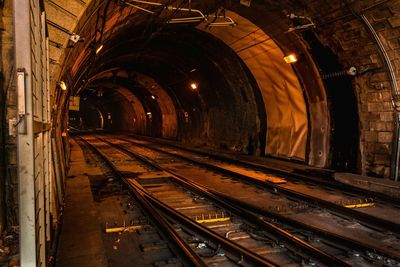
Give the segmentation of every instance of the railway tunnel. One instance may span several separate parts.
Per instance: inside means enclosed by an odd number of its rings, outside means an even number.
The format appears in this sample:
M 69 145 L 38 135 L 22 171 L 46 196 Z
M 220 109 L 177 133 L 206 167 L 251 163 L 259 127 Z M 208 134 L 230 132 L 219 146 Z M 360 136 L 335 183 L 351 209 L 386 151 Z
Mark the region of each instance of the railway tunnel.
M 163 266 L 167 264 L 198 266 L 243 262 L 256 266 L 272 264 L 279 266 L 296 262 L 336 266 L 343 265 L 387 264 L 397 266 L 400 254 L 396 247 L 400 222 L 398 222 L 400 133 L 398 74 L 400 3 L 395 0 L 275 1 L 237 0 L 175 1 L 109 0 L 35 0 L 31 1 L 5 0 L 1 2 L 2 108 L 0 203 L 0 231 L 5 233 L 0 244 L 0 264 L 31 266 L 80 266 L 85 262 L 97 266 Z M 270 257 L 246 250 L 247 243 L 238 250 L 226 234 L 226 240 L 217 239 L 180 221 L 155 199 L 154 187 L 170 190 L 170 183 L 194 192 L 193 202 L 201 196 L 219 203 L 189 218 L 202 225 L 230 220 L 249 220 L 239 228 L 247 235 L 259 242 L 266 239 L 301 253 L 287 255 L 280 251 Z M 161 241 L 137 245 L 141 239 L 130 236 L 134 225 L 131 213 L 110 206 L 132 206 L 145 203 L 140 212 L 159 235 Z M 331 243 L 355 250 L 352 255 L 322 246 L 304 240 L 304 232 L 294 241 L 287 236 L 300 229 L 324 236 Z M 284 229 L 262 238 L 255 231 L 271 225 L 269 220 L 289 223 Z M 106 230 L 121 229 L 123 239 L 134 239 L 132 244 L 113 244 Z M 360 224 L 353 234 L 332 214 L 337 214 Z M 206 243 L 213 261 L 197 251 Z M 147 259 L 146 246 L 155 251 L 158 260 Z M 206 241 L 195 247 L 186 241 L 195 237 Z M 141 247 L 137 252 L 126 250 L 130 245 Z M 115 188 L 128 185 L 120 196 Z M 255 214 L 262 216 L 263 221 L 250 220 Z M 173 227 L 181 229 L 186 235 L 173 233 Z M 147 228 L 147 223 L 140 222 L 138 227 Z M 190 209 L 179 206 L 177 210 Z

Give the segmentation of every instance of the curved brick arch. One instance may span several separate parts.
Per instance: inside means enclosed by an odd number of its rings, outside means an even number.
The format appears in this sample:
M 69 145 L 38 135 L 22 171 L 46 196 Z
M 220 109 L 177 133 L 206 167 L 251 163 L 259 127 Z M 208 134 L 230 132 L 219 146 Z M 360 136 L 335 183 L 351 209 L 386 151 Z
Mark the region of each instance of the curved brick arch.
M 289 51 L 295 42 L 290 43 L 281 40 L 290 23 L 284 15 L 294 13 L 310 16 L 317 26 L 314 30 L 321 43 L 329 47 L 337 56 L 343 67 L 355 66 L 359 67 L 371 65 L 379 69 L 374 72 L 361 75 L 354 79 L 354 89 L 357 97 L 360 125 L 360 166 L 359 171 L 373 175 L 384 176 L 389 176 L 390 158 L 394 127 L 392 99 L 392 86 L 386 69 L 381 59 L 378 48 L 363 22 L 355 14 L 364 14 L 380 38 L 394 68 L 397 84 L 399 80 L 398 71 L 399 67 L 398 50 L 399 22 L 398 15 L 400 7 L 397 1 L 384 1 L 380 4 L 373 1 L 357 1 L 352 4 L 353 13 L 341 2 L 327 1 L 304 1 L 304 3 L 288 1 L 265 1 L 261 4 L 252 2 L 252 5 L 271 27 L 265 30 L 267 34 L 277 40 L 283 51 Z M 77 15 L 76 19 L 64 20 L 64 27 L 71 31 L 82 29 L 82 34 L 91 32 L 86 23 L 87 19 L 93 18 L 95 11 L 103 8 L 92 1 L 86 1 L 87 5 L 83 5 L 74 1 L 64 2 L 57 2 L 66 9 Z M 61 51 L 53 46 L 51 50 L 51 55 L 56 61 L 52 69 L 53 84 L 57 80 L 67 53 L 71 53 L 72 57 L 77 52 Z M 50 38 L 56 39 L 63 45 L 67 44 L 67 35 L 51 30 L 49 25 Z M 134 9 L 113 18 L 116 26 L 121 27 L 129 13 L 133 15 Z M 60 15 L 47 4 L 48 16 L 49 20 L 60 20 Z M 324 127 L 315 131 L 320 138 L 329 138 L 328 128 Z M 234 10 L 240 9 L 239 15 L 245 17 L 253 16 L 243 7 L 236 5 Z M 319 161 L 318 157 L 319 151 L 315 149 L 315 153 L 308 155 L 310 164 Z M 313 114 L 318 114 L 323 106 L 315 106 L 309 111 Z M 301 35 L 292 34 L 298 39 L 298 44 L 303 42 Z M 302 82 L 308 79 L 305 74 L 300 74 Z M 270 13 L 264 13 L 264 9 L 269 9 Z M 108 24 L 108 29 L 112 29 L 111 24 Z M 319 83 L 317 78 L 313 83 Z M 89 37 L 94 35 L 89 33 Z M 308 146 L 313 147 L 312 143 Z

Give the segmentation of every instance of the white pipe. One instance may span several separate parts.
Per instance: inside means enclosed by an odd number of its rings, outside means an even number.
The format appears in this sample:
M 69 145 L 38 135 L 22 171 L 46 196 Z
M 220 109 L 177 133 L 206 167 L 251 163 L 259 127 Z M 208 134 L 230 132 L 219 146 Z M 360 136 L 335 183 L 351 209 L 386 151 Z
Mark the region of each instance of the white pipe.
M 162 6 L 162 4 L 157 2 L 153 2 L 140 0 L 129 0 L 132 2 L 140 3 L 145 4 L 158 6 Z
M 156 13 L 154 12 L 149 10 L 138 6 L 127 2 L 126 4 L 135 8 L 139 10 L 141 10 L 148 13 L 152 14 Z

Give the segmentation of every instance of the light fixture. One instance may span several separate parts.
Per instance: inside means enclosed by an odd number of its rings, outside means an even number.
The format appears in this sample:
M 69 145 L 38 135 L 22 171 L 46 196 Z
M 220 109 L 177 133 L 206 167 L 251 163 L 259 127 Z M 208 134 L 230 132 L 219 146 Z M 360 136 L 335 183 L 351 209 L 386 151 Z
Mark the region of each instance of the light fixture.
M 190 87 L 193 91 L 194 90 L 198 89 L 198 84 L 194 82 L 193 81 L 190 85 Z
M 73 33 L 71 34 L 69 39 L 73 42 L 75 43 L 79 42 L 83 42 L 85 41 L 85 37 L 81 37 L 80 35 Z
M 157 98 L 153 95 L 151 95 L 151 98 L 154 100 Z
M 103 44 L 101 44 L 97 47 L 96 52 L 97 55 L 103 48 Z
M 298 60 L 297 56 L 295 55 L 297 54 L 292 53 L 284 57 L 284 59 L 287 64 L 291 64 L 297 62 Z
M 63 91 L 67 90 L 67 87 L 64 81 L 60 81 L 58 84 Z

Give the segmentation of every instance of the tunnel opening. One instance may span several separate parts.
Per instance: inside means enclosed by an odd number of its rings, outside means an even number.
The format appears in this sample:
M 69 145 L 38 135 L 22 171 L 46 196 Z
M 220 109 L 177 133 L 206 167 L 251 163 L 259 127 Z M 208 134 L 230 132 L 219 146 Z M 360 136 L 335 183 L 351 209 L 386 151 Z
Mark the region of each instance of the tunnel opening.
M 331 134 L 332 134 L 330 150 L 330 166 L 335 169 L 343 171 L 356 171 L 359 163 L 359 119 L 358 114 L 357 101 L 352 80 L 349 76 L 341 76 L 339 77 L 328 77 L 323 80 L 326 90 L 330 112 Z M 311 31 L 307 30 L 302 34 L 304 39 L 308 44 L 310 48 L 310 52 L 319 68 L 321 73 L 326 75 L 330 73 L 341 71 L 344 69 L 340 63 L 337 56 L 329 47 L 323 45 L 316 35 Z
M 242 61 L 231 48 L 210 34 L 191 27 L 167 27 L 150 39 L 138 38 L 131 33 L 137 31 L 137 27 L 131 27 L 121 33 L 109 42 L 93 62 L 90 72 L 86 74 L 88 82 L 84 88 L 106 88 L 105 95 L 115 87 L 121 86 L 127 89 L 140 100 L 147 121 L 145 135 L 164 138 L 170 138 L 197 146 L 206 146 L 255 155 L 264 155 L 266 130 L 266 114 L 263 99 L 254 78 Z M 122 128 L 123 124 L 113 123 L 112 131 L 125 131 L 142 132 L 134 125 L 132 129 Z M 104 98 L 121 107 L 125 107 L 129 104 L 117 104 L 125 102 L 110 94 Z M 167 136 L 163 129 L 168 127 L 174 117 L 178 124 L 168 131 L 174 132 Z M 126 116 L 121 109 L 113 112 L 113 118 Z M 137 103 L 131 103 L 131 113 Z M 84 89 L 78 94 L 82 94 L 89 89 Z M 107 106 L 104 102 L 99 106 Z M 167 101 L 171 102 L 163 107 Z M 135 123 L 125 121 L 129 124 Z M 192 88 L 194 83 L 196 88 Z M 122 94 L 126 99 L 126 94 Z

